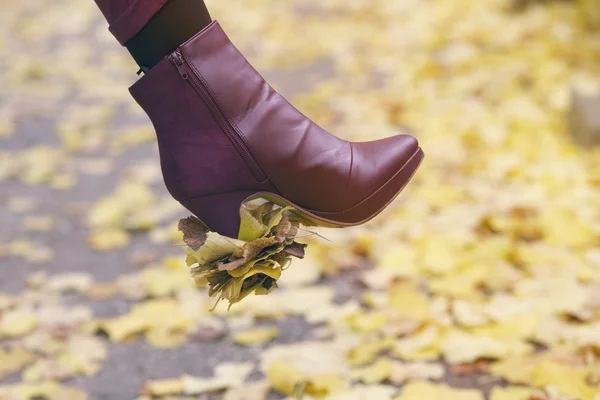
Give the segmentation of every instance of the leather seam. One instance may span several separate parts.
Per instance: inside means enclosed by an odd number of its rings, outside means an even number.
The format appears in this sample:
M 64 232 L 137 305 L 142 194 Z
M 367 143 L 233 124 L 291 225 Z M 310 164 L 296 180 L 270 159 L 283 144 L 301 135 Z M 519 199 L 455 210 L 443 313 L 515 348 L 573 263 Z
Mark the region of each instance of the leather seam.
M 350 211 L 355 208 L 361 205 L 372 198 L 376 195 L 396 178 L 400 174 L 403 172 L 405 167 L 416 157 L 422 154 L 422 149 L 418 148 L 415 152 L 406 162 L 403 167 L 398 170 L 398 171 L 376 190 L 364 198 L 353 205 L 341 211 L 329 212 L 323 212 L 316 210 L 305 208 L 308 211 L 312 213 L 319 214 L 333 215 L 341 213 L 345 213 Z
M 350 190 L 350 186 L 354 160 L 353 147 L 351 142 L 346 142 L 349 144 L 350 150 L 351 159 L 350 160 L 350 166 L 347 181 L 346 189 L 344 198 L 348 198 L 348 194 Z
M 270 89 L 272 89 L 269 84 L 265 81 L 263 80 L 262 84 L 260 85 L 261 87 L 259 95 L 253 100 L 251 105 L 245 113 L 241 116 L 240 115 L 240 120 L 244 120 L 245 119 L 255 110 L 259 103 L 262 96 L 261 96 L 264 90 L 265 86 L 269 88 Z M 232 125 L 235 122 L 231 121 Z M 254 157 L 254 153 L 252 153 L 253 155 Z M 246 143 L 245 139 L 244 142 Z
M 233 190 L 227 191 L 217 192 L 206 194 L 199 196 L 195 196 L 179 200 L 176 201 L 183 202 L 208 197 L 229 194 L 239 192 L 248 192 L 252 194 L 260 192 L 268 192 L 264 190 L 253 190 L 249 189 L 247 190 Z

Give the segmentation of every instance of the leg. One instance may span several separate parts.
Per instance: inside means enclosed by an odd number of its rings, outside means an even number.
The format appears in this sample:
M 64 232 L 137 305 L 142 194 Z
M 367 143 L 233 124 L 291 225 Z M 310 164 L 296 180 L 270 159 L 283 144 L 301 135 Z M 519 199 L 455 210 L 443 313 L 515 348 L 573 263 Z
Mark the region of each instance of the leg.
M 150 69 L 164 57 L 172 52 L 181 44 L 208 25 L 211 21 L 211 17 L 203 0 L 95 0 L 110 25 L 110 30 L 120 43 L 127 47 L 133 58 L 144 72 Z
M 212 21 L 205 4 L 202 0 L 170 0 L 136 35 L 126 42 L 126 46 L 134 59 L 143 70 L 152 68 L 165 56 L 171 53 L 180 45 L 200 31 Z

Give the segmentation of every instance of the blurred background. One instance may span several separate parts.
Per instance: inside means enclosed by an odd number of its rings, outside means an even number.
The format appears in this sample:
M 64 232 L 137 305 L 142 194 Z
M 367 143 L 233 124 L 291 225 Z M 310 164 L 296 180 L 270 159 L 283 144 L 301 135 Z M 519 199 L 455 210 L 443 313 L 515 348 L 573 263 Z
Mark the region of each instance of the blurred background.
M 267 296 L 249 297 L 228 312 L 225 305 L 209 312 L 215 300 L 193 286 L 176 222 L 189 214 L 168 195 L 161 178 L 154 130 L 126 89 L 137 79 L 137 66 L 109 32 L 93 0 L 3 0 L 0 15 L 0 400 L 163 399 L 208 399 L 249 400 L 311 398 L 387 400 L 535 400 L 600 399 L 600 187 L 600 54 L 600 2 L 596 0 L 533 1 L 523 0 L 207 0 L 212 15 L 265 78 L 309 117 L 341 138 L 366 141 L 409 131 L 419 138 L 427 157 L 413 182 L 385 212 L 364 226 L 340 230 L 317 229 L 324 238 L 306 235 L 307 255 L 285 271 L 278 290 Z

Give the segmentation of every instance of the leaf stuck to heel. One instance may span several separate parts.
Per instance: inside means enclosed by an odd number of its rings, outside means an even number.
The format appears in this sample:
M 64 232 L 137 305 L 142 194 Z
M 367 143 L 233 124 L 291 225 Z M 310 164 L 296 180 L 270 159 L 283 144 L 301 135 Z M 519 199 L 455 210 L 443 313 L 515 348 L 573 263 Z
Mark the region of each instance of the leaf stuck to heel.
M 183 234 L 183 241 L 188 246 L 186 262 L 197 285 L 201 287 L 208 286 L 210 297 L 218 297 L 215 307 L 222 298 L 228 300 L 230 307 L 252 293 L 259 295 L 268 294 L 277 288 L 277 282 L 282 272 L 291 262 L 293 257 L 304 258 L 306 245 L 295 241 L 301 224 L 306 221 L 295 214 L 292 207 L 279 207 L 269 201 L 259 205 L 242 204 L 240 211 L 241 220 L 238 238 L 230 238 L 211 231 L 197 218 L 192 216 L 179 221 L 179 229 Z

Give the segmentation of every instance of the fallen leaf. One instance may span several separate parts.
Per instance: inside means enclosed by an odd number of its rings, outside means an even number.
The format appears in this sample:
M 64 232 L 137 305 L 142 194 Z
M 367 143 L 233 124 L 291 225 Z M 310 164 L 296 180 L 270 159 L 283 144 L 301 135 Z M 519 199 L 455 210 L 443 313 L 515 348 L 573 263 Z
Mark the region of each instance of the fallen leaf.
M 208 230 L 206 226 L 200 220 L 192 216 L 181 220 L 180 219 L 178 228 L 183 234 L 183 240 L 192 250 L 197 251 L 205 242 L 207 238 L 206 234 Z
M 268 343 L 277 337 L 280 333 L 279 328 L 275 327 L 259 327 L 247 331 L 235 333 L 232 338 L 234 342 L 241 345 L 248 346 Z
M 483 393 L 477 390 L 465 389 L 455 389 L 443 384 L 434 384 L 426 382 L 413 382 L 404 386 L 399 395 L 395 400 L 412 400 L 433 399 L 456 400 L 483 400 L 484 398 Z

